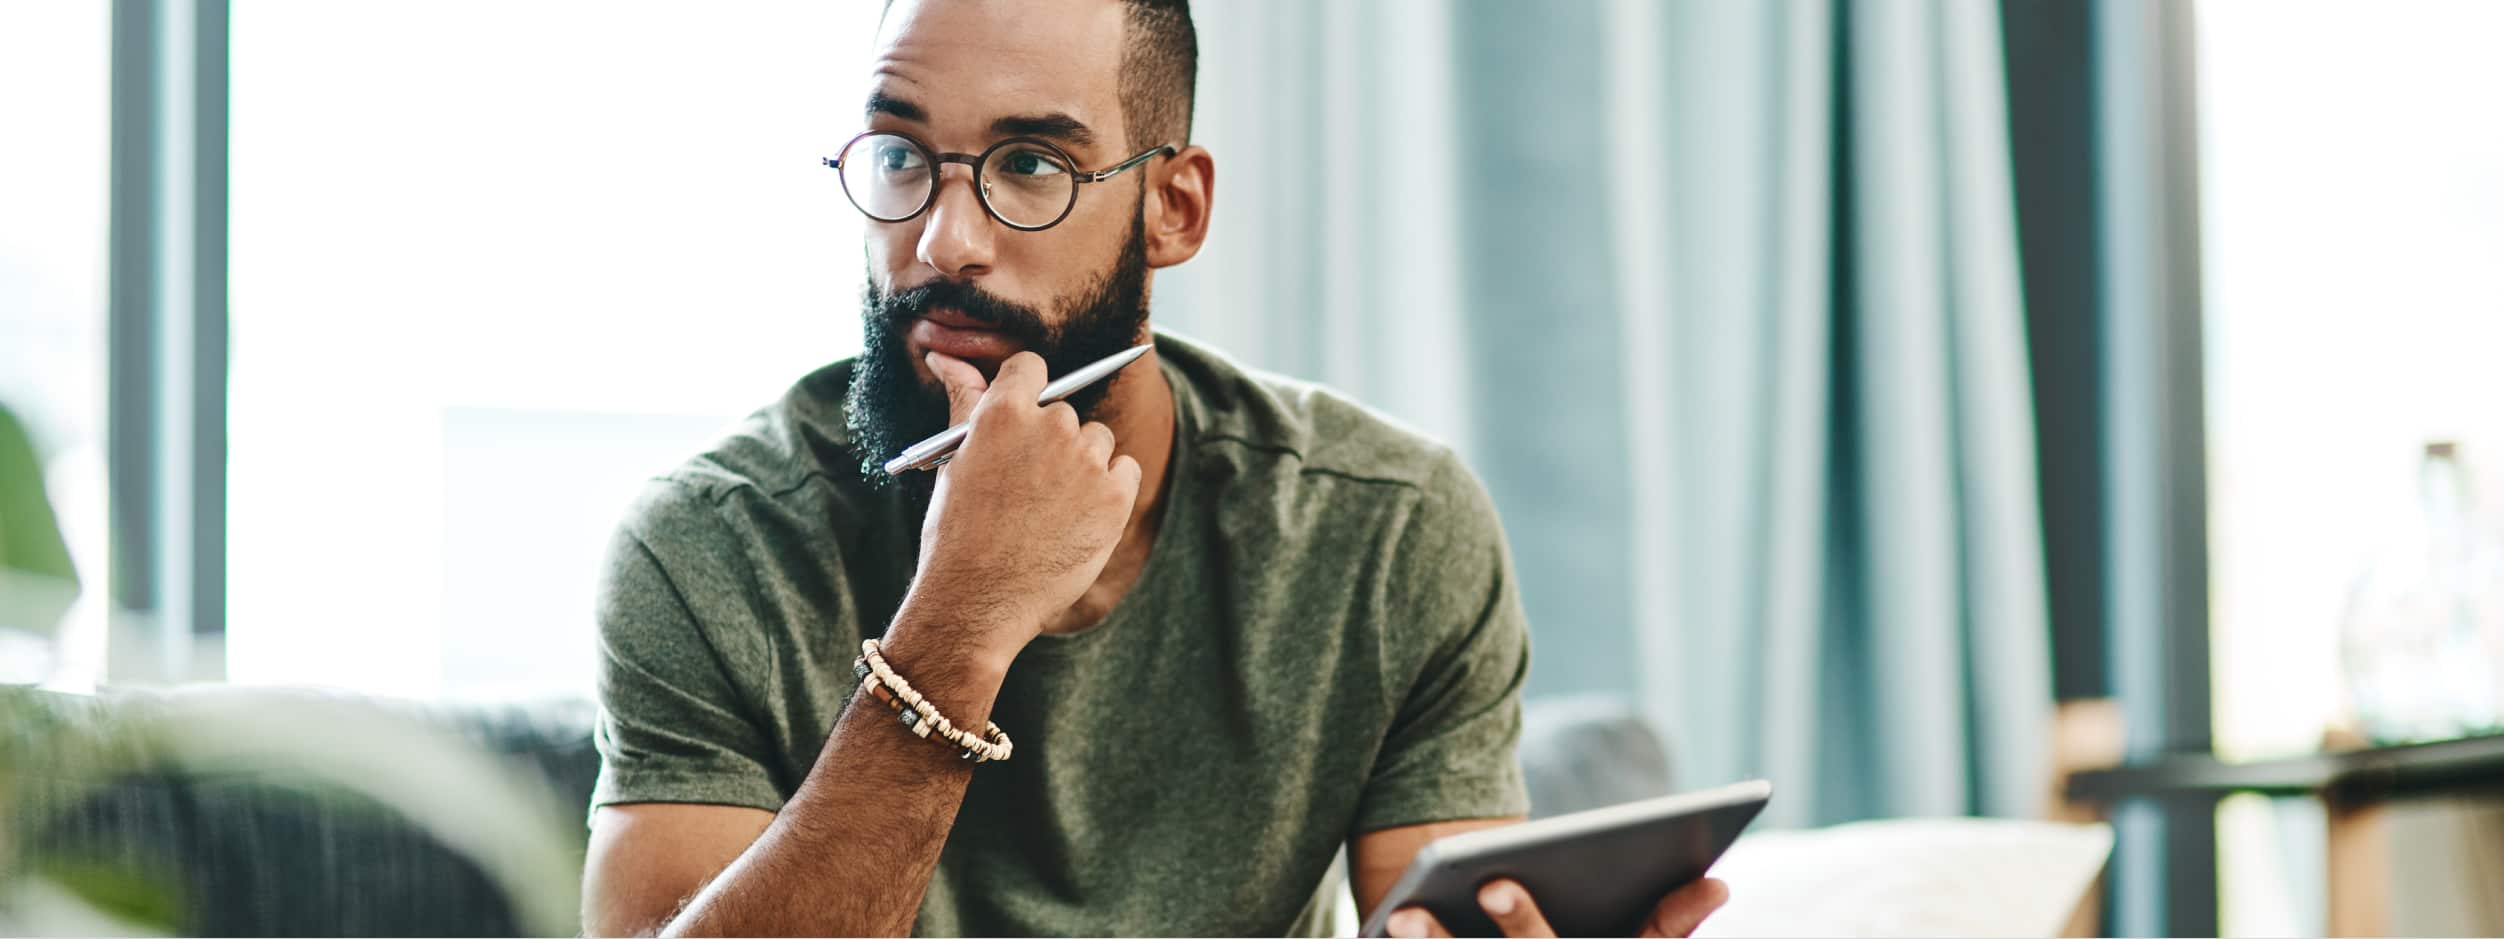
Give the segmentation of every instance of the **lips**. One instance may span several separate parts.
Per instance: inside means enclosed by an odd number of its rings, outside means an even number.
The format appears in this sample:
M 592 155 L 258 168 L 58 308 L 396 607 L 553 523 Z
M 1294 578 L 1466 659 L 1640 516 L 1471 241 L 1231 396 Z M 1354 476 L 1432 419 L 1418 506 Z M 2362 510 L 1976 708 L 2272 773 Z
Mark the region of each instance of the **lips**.
M 921 350 L 936 351 L 971 363 L 988 378 L 995 374 L 999 364 L 1022 348 L 1015 340 L 1003 332 L 983 326 L 980 322 L 953 310 L 937 307 L 918 318 L 907 333 L 907 339 Z
M 951 328 L 964 329 L 987 330 L 991 328 L 982 321 L 967 315 L 951 307 L 935 306 L 922 313 L 921 318 Z

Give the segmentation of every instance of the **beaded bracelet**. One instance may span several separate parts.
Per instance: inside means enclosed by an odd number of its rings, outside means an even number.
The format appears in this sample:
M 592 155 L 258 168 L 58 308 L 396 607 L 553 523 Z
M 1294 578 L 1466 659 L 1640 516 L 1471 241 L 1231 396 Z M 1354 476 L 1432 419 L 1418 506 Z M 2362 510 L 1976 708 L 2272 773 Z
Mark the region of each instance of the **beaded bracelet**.
M 1012 740 L 997 725 L 987 721 L 980 735 L 958 728 L 888 665 L 881 653 L 879 640 L 869 639 L 863 641 L 861 656 L 854 661 L 854 672 L 861 682 L 860 692 L 887 706 L 898 714 L 900 722 L 917 736 L 928 738 L 935 732 L 941 741 L 954 748 L 961 759 L 979 763 L 1009 759 L 1013 750 Z

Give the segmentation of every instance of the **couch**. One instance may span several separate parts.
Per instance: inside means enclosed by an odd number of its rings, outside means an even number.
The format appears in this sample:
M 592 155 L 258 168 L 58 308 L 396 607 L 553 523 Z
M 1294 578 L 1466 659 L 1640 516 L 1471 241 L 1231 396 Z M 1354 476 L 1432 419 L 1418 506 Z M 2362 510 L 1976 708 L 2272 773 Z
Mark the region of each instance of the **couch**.
M 267 774 L 156 768 L 118 775 L 34 824 L 33 846 L 40 855 L 101 869 L 135 871 L 172 891 L 176 932 L 187 935 L 502 936 L 529 933 L 504 891 L 467 855 L 392 812 L 358 800 L 321 796 Z M 1669 792 L 1669 761 L 1658 737 L 1623 704 L 1604 698 L 1565 698 L 1528 704 L 1521 753 L 1536 814 L 1546 815 Z M 554 701 L 527 705 L 384 708 L 455 736 L 555 794 L 554 803 L 576 811 L 587 805 L 599 763 L 590 736 L 595 709 L 584 701 Z M 135 704 L 164 707 L 166 702 L 141 695 L 98 699 L 51 696 L 50 704 L 67 712 L 90 714 Z

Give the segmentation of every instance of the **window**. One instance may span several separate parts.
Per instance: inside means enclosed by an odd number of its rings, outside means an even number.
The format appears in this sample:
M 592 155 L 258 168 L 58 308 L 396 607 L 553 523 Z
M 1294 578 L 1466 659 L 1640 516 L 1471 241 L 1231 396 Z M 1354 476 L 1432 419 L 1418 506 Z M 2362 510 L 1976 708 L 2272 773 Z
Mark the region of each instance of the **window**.
M 855 132 L 877 4 L 786 3 L 705 8 L 596 2 L 349 4 L 294 0 L 237 5 L 232 25 L 232 351 L 228 671 L 235 682 L 317 684 L 420 697 L 591 693 L 593 588 L 608 534 L 643 479 L 680 461 L 808 371 L 854 352 L 859 342 L 860 222 L 817 159 Z
M 2484 497 L 2489 531 L 2504 517 L 2504 372 L 2493 365 L 2504 327 L 2504 123 L 2493 119 L 2504 66 L 2489 47 L 2504 30 L 2504 6 L 2477 0 L 2290 3 L 2205 0 L 2198 9 L 2201 194 L 2207 323 L 2215 734 L 2220 755 L 2247 759 L 2310 751 L 2345 709 L 2340 636 L 2352 594 L 2370 561 L 2403 547 L 2419 510 L 2419 467 L 2429 441 L 2457 441 Z M 2276 868 L 2318 857 L 2318 820 L 2256 798 L 2230 802 L 2220 814 L 2224 928 L 2231 934 L 2301 931 L 2284 913 L 2315 905 L 2288 895 Z
M 104 3 L 28 3 L 0 5 L 0 123 L 10 142 L 0 150 L 0 400 L 29 427 L 42 460 L 49 494 L 85 589 L 64 622 L 54 661 L 41 664 L 53 688 L 90 689 L 103 677 L 107 601 L 105 447 L 106 278 L 110 94 L 110 10 Z M 2 654 L 19 666 L 29 650 L 14 649 Z

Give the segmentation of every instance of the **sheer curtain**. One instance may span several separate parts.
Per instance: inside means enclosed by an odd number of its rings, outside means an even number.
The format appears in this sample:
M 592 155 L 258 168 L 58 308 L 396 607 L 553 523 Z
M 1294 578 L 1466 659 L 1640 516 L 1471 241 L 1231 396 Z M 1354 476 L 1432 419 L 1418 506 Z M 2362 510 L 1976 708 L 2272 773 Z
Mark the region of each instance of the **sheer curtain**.
M 1682 787 L 1765 774 L 1778 783 L 1771 819 L 1794 825 L 1891 814 L 2030 813 L 2043 790 L 2050 695 L 2048 642 L 1996 4 L 1990 0 L 1823 0 L 1526 4 L 1440 0 L 1206 0 L 1195 5 L 1203 50 L 1196 138 L 1218 154 L 1216 231 L 1202 257 L 1159 278 L 1157 318 L 1257 365 L 1331 384 L 1455 445 L 1487 482 L 1505 516 L 1534 630 L 1533 694 L 1602 691 L 1636 701 L 1668 737 Z

